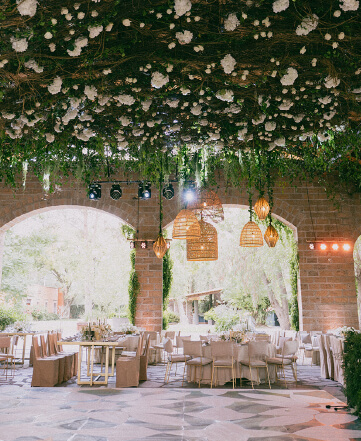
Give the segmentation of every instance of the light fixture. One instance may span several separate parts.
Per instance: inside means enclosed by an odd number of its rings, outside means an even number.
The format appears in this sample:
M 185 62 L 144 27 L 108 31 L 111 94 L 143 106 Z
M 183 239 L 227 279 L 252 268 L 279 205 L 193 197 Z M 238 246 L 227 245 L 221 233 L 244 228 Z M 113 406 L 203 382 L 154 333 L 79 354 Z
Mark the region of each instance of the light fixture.
M 269 204 L 265 198 L 264 197 L 260 197 L 257 201 L 254 207 L 254 210 L 260 220 L 265 220 L 270 210 L 270 208 Z
M 276 244 L 279 238 L 279 236 L 277 230 L 273 227 L 274 226 L 270 223 L 264 235 L 264 239 L 269 247 L 275 247 Z
M 155 253 L 157 258 L 162 259 L 168 250 L 168 245 L 162 234 L 159 234 L 156 240 L 153 244 L 153 249 Z
M 325 250 L 327 249 L 327 245 L 325 243 L 321 243 L 320 245 L 320 249 L 324 251 Z
M 151 184 L 149 183 L 140 183 L 138 189 L 138 198 L 144 200 L 150 199 L 151 197 Z
M 243 228 L 241 233 L 240 240 L 240 246 L 245 247 L 258 247 L 263 246 L 263 238 L 262 233 L 260 229 L 256 223 L 252 221 L 249 221 Z
M 219 197 L 214 191 L 203 188 L 197 191 L 196 196 L 188 205 L 187 208 L 193 211 L 198 217 L 207 218 L 211 219 L 213 223 L 214 222 L 219 222 L 224 220 L 224 213 L 222 204 Z
M 135 241 L 130 241 L 130 249 L 135 249 L 136 245 L 135 247 Z
M 188 187 L 183 190 L 183 200 L 187 203 L 189 203 L 193 201 L 196 197 L 196 191 L 194 187 L 194 185 L 189 185 Z
M 309 248 L 310 250 L 314 250 L 315 249 L 315 245 L 312 241 L 310 244 L 309 242 Z
M 122 190 L 119 184 L 113 184 L 110 190 L 110 196 L 113 200 L 117 200 L 121 198 L 122 196 Z
M 214 261 L 218 259 L 218 242 L 217 231 L 215 227 L 201 219 L 199 222 L 200 230 L 201 232 L 200 237 L 192 239 L 187 240 L 187 261 Z
M 140 248 L 143 249 L 147 249 L 148 245 L 147 246 L 147 241 L 144 241 L 144 240 L 140 242 Z
M 164 198 L 167 200 L 171 200 L 174 196 L 174 189 L 172 184 L 170 182 L 168 185 L 164 186 L 162 193 Z
M 88 190 L 88 195 L 89 199 L 94 200 L 99 200 L 101 197 L 101 185 L 99 184 L 90 184 Z
M 310 250 L 320 251 L 325 251 L 327 250 L 336 252 L 340 252 L 341 250 L 346 251 L 350 251 L 352 248 L 350 244 L 350 243 L 345 242 L 341 239 L 342 240 L 325 240 L 321 240 L 307 241 L 308 242 L 308 246 Z
M 172 239 L 191 239 L 195 238 L 200 237 L 201 233 L 199 222 L 193 212 L 187 209 L 183 209 L 176 217 L 174 221 L 173 226 Z
M 350 251 L 351 247 L 350 244 L 346 243 L 344 243 L 343 246 L 343 250 L 346 251 Z
M 335 244 L 332 244 L 332 248 L 335 252 L 336 251 L 339 249 L 339 245 L 337 243 L 333 243 Z

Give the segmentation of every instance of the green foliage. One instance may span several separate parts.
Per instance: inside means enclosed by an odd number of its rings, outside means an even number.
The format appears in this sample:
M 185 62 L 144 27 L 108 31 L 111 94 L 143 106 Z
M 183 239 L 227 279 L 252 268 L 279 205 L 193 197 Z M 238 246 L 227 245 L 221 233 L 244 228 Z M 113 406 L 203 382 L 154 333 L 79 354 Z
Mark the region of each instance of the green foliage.
M 163 311 L 165 311 L 168 305 L 169 294 L 171 289 L 173 278 L 173 271 L 172 273 L 173 266 L 173 262 L 170 254 L 168 250 L 163 258 Z
M 126 224 L 123 224 L 121 228 L 123 236 L 127 239 L 133 239 L 135 236 L 136 232 L 133 228 Z
M 234 309 L 226 305 L 220 305 L 213 308 L 204 314 L 205 320 L 214 320 L 217 333 L 218 332 L 231 330 L 230 329 L 239 322 L 239 313 Z
M 166 313 L 166 311 L 163 311 L 162 324 L 162 329 L 164 330 L 168 329 L 169 325 L 169 319 Z
M 344 352 L 343 359 L 344 367 L 345 389 L 345 393 L 348 405 L 355 410 L 358 416 L 361 416 L 361 334 L 353 331 L 348 331 L 345 335 Z
M 163 316 L 163 317 L 166 316 L 167 318 L 168 323 L 178 323 L 180 322 L 180 318 L 178 314 L 177 314 L 172 311 L 166 310 L 168 311 L 164 311 Z
M 34 309 L 31 313 L 33 319 L 37 321 L 60 320 L 58 315 L 54 313 L 50 313 L 44 310 Z
M 18 321 L 22 321 L 25 320 L 25 315 L 18 308 L 14 307 L 9 307 L 4 305 L 0 305 L 0 331 L 2 331 L 8 326 Z
M 290 261 L 291 277 L 291 282 L 292 296 L 289 303 L 289 308 L 290 320 L 291 328 L 299 332 L 299 318 L 298 295 L 298 286 L 299 264 L 299 257 L 298 253 L 297 244 L 293 242 L 292 247 L 292 256 Z
M 129 284 L 128 288 L 129 300 L 129 320 L 132 325 L 135 325 L 136 308 L 137 298 L 140 290 L 140 286 L 137 273 L 135 269 L 135 263 L 136 251 L 132 250 L 130 255 L 131 265 L 131 269 L 129 277 Z

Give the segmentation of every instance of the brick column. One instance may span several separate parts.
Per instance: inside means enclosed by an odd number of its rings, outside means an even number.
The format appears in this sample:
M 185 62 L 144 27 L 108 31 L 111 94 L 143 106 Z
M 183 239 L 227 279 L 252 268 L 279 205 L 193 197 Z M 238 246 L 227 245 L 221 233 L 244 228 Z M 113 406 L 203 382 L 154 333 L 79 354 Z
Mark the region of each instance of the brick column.
M 140 292 L 137 299 L 137 306 L 135 324 L 139 327 L 143 328 L 149 331 L 156 331 L 160 332 L 162 329 L 163 303 L 163 285 L 162 260 L 156 257 L 152 248 L 144 249 L 138 248 L 136 253 L 135 266 L 135 270 L 137 271 L 140 285 Z

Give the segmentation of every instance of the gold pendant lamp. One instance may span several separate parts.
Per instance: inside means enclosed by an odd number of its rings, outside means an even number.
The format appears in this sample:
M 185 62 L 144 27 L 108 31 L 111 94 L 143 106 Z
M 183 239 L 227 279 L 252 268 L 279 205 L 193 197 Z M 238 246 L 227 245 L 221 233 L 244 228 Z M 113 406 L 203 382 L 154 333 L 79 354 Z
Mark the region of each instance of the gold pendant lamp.
M 157 257 L 157 258 L 162 259 L 166 253 L 168 249 L 168 247 L 167 243 L 162 234 L 159 234 L 156 240 L 153 245 L 153 249 Z
M 174 221 L 173 227 L 172 238 L 175 239 L 192 239 L 200 237 L 201 233 L 200 226 L 198 221 L 195 215 L 192 211 L 187 209 L 183 209 L 176 217 Z
M 201 219 L 199 222 L 201 233 L 200 237 L 192 239 L 187 240 L 187 261 L 214 261 L 218 259 L 218 242 L 217 231 L 215 227 Z
M 266 199 L 262 196 L 257 200 L 257 201 L 254 207 L 254 210 L 260 220 L 264 220 L 267 217 L 270 210 L 270 208 L 269 204 Z
M 219 197 L 214 191 L 203 188 L 203 189 L 198 190 L 195 200 L 190 202 L 187 207 L 188 209 L 193 211 L 196 215 L 204 218 L 208 218 L 212 219 L 212 222 L 219 222 L 224 220 L 224 212 L 222 204 Z
M 264 235 L 264 238 L 266 242 L 269 247 L 275 247 L 276 244 L 279 238 L 278 232 L 277 231 L 270 222 L 269 226 L 268 226 Z
M 240 246 L 245 247 L 258 247 L 263 246 L 263 238 L 262 233 L 260 229 L 256 223 L 252 221 L 252 195 L 250 192 L 249 197 L 249 205 L 250 221 L 243 227 L 240 238 Z

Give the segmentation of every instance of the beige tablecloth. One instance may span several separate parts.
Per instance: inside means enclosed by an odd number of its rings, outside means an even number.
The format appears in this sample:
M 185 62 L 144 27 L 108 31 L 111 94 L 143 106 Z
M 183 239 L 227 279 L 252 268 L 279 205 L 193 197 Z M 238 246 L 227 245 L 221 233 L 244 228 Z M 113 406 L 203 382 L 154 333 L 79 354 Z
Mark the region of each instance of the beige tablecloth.
M 236 378 L 240 378 L 241 374 L 240 360 L 248 360 L 248 344 L 235 344 L 235 359 L 237 360 L 236 367 Z M 225 368 L 218 368 L 217 372 L 218 374 L 218 379 L 217 384 L 222 385 L 232 380 L 231 369 Z M 212 364 L 210 364 L 203 367 L 202 372 L 202 377 L 201 384 L 211 384 Z M 187 370 L 187 381 L 199 381 L 200 370 L 198 367 L 194 372 L 194 367 L 188 365 Z M 268 357 L 275 357 L 276 353 L 276 346 L 269 342 L 267 354 L 264 354 Z M 270 381 L 275 383 L 276 375 L 275 366 L 269 366 L 269 371 Z M 248 367 L 242 365 L 242 378 L 251 379 L 250 371 Z M 203 346 L 203 356 L 211 359 L 211 345 Z M 260 368 L 259 373 L 261 382 L 267 381 L 266 378 L 266 369 Z M 256 369 L 252 369 L 252 377 L 253 381 L 257 381 L 257 373 Z

